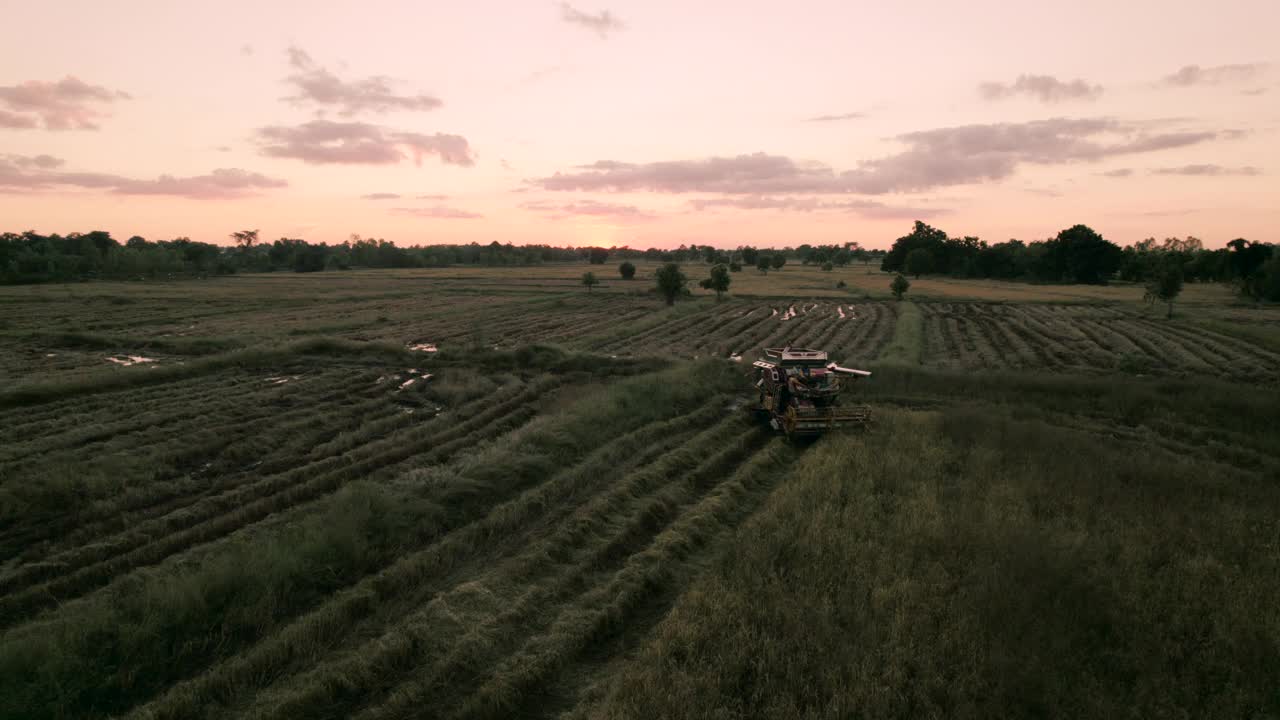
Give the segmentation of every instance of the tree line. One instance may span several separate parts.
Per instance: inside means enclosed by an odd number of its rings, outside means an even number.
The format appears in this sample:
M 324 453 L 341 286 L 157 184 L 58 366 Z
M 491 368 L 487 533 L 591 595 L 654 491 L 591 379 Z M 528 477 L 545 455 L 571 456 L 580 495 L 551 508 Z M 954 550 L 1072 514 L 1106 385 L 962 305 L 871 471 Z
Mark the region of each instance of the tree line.
M 260 240 L 258 230 L 235 231 L 228 236 L 235 243 L 229 246 L 197 241 L 184 237 L 154 241 L 135 235 L 122 243 L 104 230 L 94 232 L 44 235 L 33 231 L 0 234 L 0 283 L 7 284 L 73 281 L 95 279 L 143 279 L 223 275 L 241 272 L 311 272 L 367 268 L 444 267 L 462 265 L 497 266 L 526 266 L 560 262 L 588 262 L 601 265 L 610 259 L 643 259 L 658 262 L 703 262 L 739 270 L 746 264 L 764 271 L 781 268 L 792 254 L 806 262 L 832 259 L 841 264 L 860 258 L 864 263 L 876 257 L 852 243 L 841 246 L 804 246 L 767 251 L 748 247 L 726 250 L 710 246 L 682 245 L 676 249 L 587 248 L 488 243 L 399 246 L 383 239 L 353 235 L 341 244 L 311 243 L 303 239 L 283 237 L 273 241 Z
M 1069 227 L 1048 240 L 1025 242 L 1015 239 L 991 245 L 974 236 L 950 237 L 945 231 L 917 221 L 909 234 L 897 239 L 881 262 L 881 270 L 915 276 L 942 275 L 958 278 L 983 278 L 1048 283 L 1104 284 L 1116 279 L 1156 286 L 1183 282 L 1233 283 L 1242 295 L 1256 299 L 1280 300 L 1280 254 L 1275 245 L 1238 238 L 1217 250 L 1205 249 L 1201 241 L 1191 236 L 1185 239 L 1170 238 L 1160 243 L 1153 238 L 1122 248 L 1083 224 Z

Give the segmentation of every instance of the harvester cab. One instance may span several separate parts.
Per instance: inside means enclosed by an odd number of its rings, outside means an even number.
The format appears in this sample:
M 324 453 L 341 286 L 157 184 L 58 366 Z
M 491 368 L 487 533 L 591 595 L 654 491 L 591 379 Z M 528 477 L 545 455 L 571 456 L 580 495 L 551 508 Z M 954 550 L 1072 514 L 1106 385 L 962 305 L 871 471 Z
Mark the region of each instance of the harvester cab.
M 870 421 L 870 410 L 866 405 L 841 404 L 843 385 L 871 375 L 869 371 L 842 367 L 829 360 L 826 351 L 804 348 L 765 348 L 763 358 L 752 363 L 756 371 L 759 402 L 756 412 L 767 419 L 772 427 L 792 438 L 818 436 L 834 428 L 866 426 Z

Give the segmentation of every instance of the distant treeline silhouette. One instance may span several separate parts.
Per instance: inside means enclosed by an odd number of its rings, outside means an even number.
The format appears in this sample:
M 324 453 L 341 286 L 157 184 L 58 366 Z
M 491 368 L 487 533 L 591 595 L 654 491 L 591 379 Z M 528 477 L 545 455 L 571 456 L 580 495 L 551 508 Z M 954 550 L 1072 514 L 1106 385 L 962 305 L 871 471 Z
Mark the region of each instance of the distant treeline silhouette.
M 916 221 L 912 233 L 897 239 L 881 263 L 882 270 L 917 275 L 942 275 L 960 278 L 986 278 L 1035 282 L 1100 284 L 1116 279 L 1142 283 L 1171 268 L 1189 282 L 1235 283 L 1243 295 L 1259 299 L 1280 300 L 1280 255 L 1275 245 L 1235 239 L 1219 250 L 1206 250 L 1198 238 L 1170 238 L 1158 243 L 1153 237 L 1123 248 L 1084 225 L 1076 225 L 1047 240 L 1024 242 L 1016 239 L 990 245 L 976 237 L 950 238 L 944 231 Z
M 800 256 L 807 261 L 845 263 L 855 260 L 866 262 L 880 257 L 884 251 L 864 251 L 853 242 L 840 246 L 808 246 L 757 251 L 747 246 L 728 251 L 709 246 L 683 245 L 675 249 L 643 249 L 499 244 L 449 244 L 402 247 L 382 239 L 353 237 L 340 244 L 310 243 L 302 239 L 286 238 L 260 243 L 256 229 L 231 233 L 235 246 L 219 245 L 181 237 L 170 240 L 150 241 L 136 235 L 121 243 L 105 231 L 43 235 L 33 231 L 0 234 L 0 283 L 12 284 L 105 279 L 143 279 L 221 275 L 243 272 L 310 272 L 359 268 L 401 268 L 457 266 L 526 266 L 560 262 L 589 262 L 602 265 L 609 259 L 645 259 L 657 261 L 724 263 L 746 259 L 753 266 L 758 255 Z
M 826 267 L 879 261 L 882 270 L 912 274 L 1048 282 L 1103 283 L 1116 279 L 1143 283 L 1163 268 L 1175 267 L 1189 282 L 1235 282 L 1245 296 L 1280 301 L 1280 255 L 1271 244 L 1236 239 L 1220 250 L 1206 250 L 1197 238 L 1170 238 L 1159 244 L 1152 238 L 1122 249 L 1084 225 L 1076 225 L 1047 240 L 1028 242 L 1018 240 L 989 244 L 975 237 L 952 238 L 941 230 L 917 221 L 911 233 L 896 240 L 889 251 L 865 250 L 856 243 L 764 249 L 682 245 L 676 249 L 586 248 L 488 243 L 398 246 L 388 241 L 355 235 L 341 244 L 310 243 L 294 237 L 259 243 L 257 230 L 233 232 L 234 247 L 195 241 L 185 237 L 151 242 L 136 235 L 121 243 L 105 231 L 43 235 L 32 231 L 0 234 L 0 283 L 9 284 L 108 279 L 148 279 L 284 271 L 308 272 L 371 268 L 399 268 L 463 266 L 526 266 L 560 262 L 606 263 L 610 258 L 726 264 L 733 268 L 757 266 L 760 257 L 780 256 Z

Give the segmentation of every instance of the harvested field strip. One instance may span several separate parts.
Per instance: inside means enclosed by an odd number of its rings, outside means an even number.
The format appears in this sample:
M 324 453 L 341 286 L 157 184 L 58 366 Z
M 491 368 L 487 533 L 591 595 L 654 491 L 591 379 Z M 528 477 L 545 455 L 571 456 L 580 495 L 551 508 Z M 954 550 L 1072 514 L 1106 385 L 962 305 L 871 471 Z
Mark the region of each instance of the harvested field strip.
M 655 339 L 659 338 L 657 346 L 676 351 L 680 349 L 679 339 L 687 336 L 691 333 L 700 333 L 709 328 L 715 328 L 734 309 L 731 304 L 716 307 L 704 308 L 687 319 L 667 325 L 662 325 L 626 338 L 622 342 L 611 344 L 607 349 L 618 352 L 633 352 L 639 350 L 644 351 Z
M 233 383 L 206 383 L 204 390 L 186 395 L 180 390 L 161 396 L 150 402 L 131 403 L 127 414 L 118 406 L 106 407 L 98 416 L 91 412 L 77 413 L 78 422 L 72 426 L 63 416 L 44 419 L 37 417 L 15 421 L 9 436 L 11 443 L 0 457 L 0 462 L 9 463 L 31 456 L 64 448 L 76 448 L 121 434 L 140 431 L 150 427 L 190 417 L 191 407 L 217 400 L 229 405 L 243 397 L 252 395 L 261 390 L 245 379 L 240 379 Z
M 139 717 L 188 718 L 195 707 L 207 712 L 213 703 L 244 701 L 244 682 L 262 682 L 265 676 L 326 651 L 350 646 L 343 638 L 367 621 L 394 622 L 427 599 L 456 571 L 464 573 L 487 567 L 492 557 L 525 547 L 528 533 L 558 526 L 563 515 L 613 480 L 612 470 L 659 461 L 664 444 L 689 437 L 688 433 L 723 413 L 723 400 L 706 394 L 722 392 L 737 379 L 722 366 L 704 364 L 673 375 L 687 382 L 671 382 L 664 373 L 653 382 L 646 378 L 628 380 L 603 396 L 604 403 L 590 401 L 586 413 L 546 418 L 516 437 L 508 437 L 461 466 L 441 489 L 457 487 L 458 500 L 440 497 L 441 513 L 451 513 L 462 502 L 477 509 L 470 519 L 428 534 L 442 539 L 419 552 L 398 555 L 390 566 L 347 590 L 337 592 L 332 599 L 245 652 L 180 685 L 134 713 Z M 613 442 L 599 442 L 582 433 L 588 427 L 593 434 L 606 428 L 621 435 Z M 563 466 L 576 453 L 583 460 L 546 478 L 551 468 Z M 510 463 L 516 462 L 518 483 L 512 484 Z M 655 413 L 678 415 L 659 422 Z
M 1245 363 L 1258 374 L 1274 376 L 1280 366 L 1280 354 L 1274 353 L 1264 348 L 1233 337 L 1210 331 L 1191 329 L 1166 322 L 1162 323 L 1143 319 L 1141 323 L 1175 338 L 1187 348 L 1201 350 L 1203 359 L 1210 363 L 1221 363 L 1226 368 L 1234 368 L 1240 363 Z
M 666 341 L 670 347 L 686 347 L 696 350 L 710 338 L 724 335 L 729 327 L 736 323 L 743 308 L 729 303 L 725 304 L 706 316 L 702 322 L 694 324 L 675 334 Z
M 349 441 L 328 446 L 317 446 L 329 451 L 324 454 L 314 454 L 303 457 L 303 464 L 299 465 L 298 458 L 285 458 L 255 467 L 251 470 L 240 473 L 260 488 L 265 483 L 274 483 L 266 487 L 278 487 L 289 484 L 294 478 L 300 478 L 309 472 L 321 471 L 333 465 L 333 457 L 340 452 L 347 452 L 361 448 L 361 454 L 350 457 L 348 461 L 376 455 L 377 448 L 362 448 L 368 435 L 361 427 L 361 432 Z M 482 414 L 482 406 L 474 405 L 459 410 L 458 414 L 440 418 L 432 424 L 421 426 L 427 428 L 442 427 L 453 421 L 470 419 L 473 415 Z M 526 402 L 538 394 L 533 391 L 524 391 L 507 398 L 496 398 L 499 402 L 493 409 L 499 409 Z M 396 415 L 390 419 L 398 425 L 407 423 L 403 415 Z M 228 505 L 236 505 L 241 498 L 237 496 L 223 502 Z M 277 479 L 274 473 L 286 470 L 291 471 Z M 191 520 L 188 515 L 175 522 L 182 523 Z M 361 417 L 355 416 L 350 420 L 360 424 Z M 386 429 L 375 424 L 373 429 L 378 430 Z M 324 468 L 316 465 L 321 462 L 328 463 Z M 66 558 L 60 558 L 60 562 L 66 562 Z
M 1035 351 L 1020 337 L 1009 329 L 1005 320 L 999 317 L 993 318 L 984 317 L 979 320 L 980 326 L 987 335 L 992 338 L 992 345 L 1002 351 L 1002 355 L 1006 362 L 1015 367 L 1035 367 L 1039 365 L 1039 359 Z
M 768 308 L 747 308 L 732 321 L 727 321 L 723 326 L 723 331 L 714 335 L 706 335 L 695 339 L 694 348 L 699 351 L 708 355 L 718 357 L 726 357 L 737 352 L 736 339 L 763 320 L 769 313 Z
M 1118 332 L 1123 334 L 1152 355 L 1162 358 L 1166 364 L 1176 369 L 1194 369 L 1199 371 L 1210 370 L 1210 365 L 1176 341 L 1155 332 L 1135 322 L 1126 320 L 1113 322 L 1112 327 Z
M 1062 364 L 1056 345 L 1050 339 L 1039 336 L 1024 324 L 1021 319 L 1005 315 L 1001 320 L 1001 327 L 1020 341 L 1025 347 L 1030 348 L 1032 356 L 1036 359 L 1036 366 L 1052 368 Z
M 92 544 L 104 535 L 173 513 L 211 495 L 223 493 L 261 477 L 327 456 L 313 451 L 340 433 L 364 428 L 387 415 L 396 425 L 408 424 L 409 418 L 398 407 L 382 397 L 358 404 L 342 406 L 340 413 L 324 413 L 325 420 L 317 423 L 314 416 L 325 407 L 307 407 L 279 417 L 290 422 L 272 426 L 273 432 L 288 439 L 281 444 L 262 436 L 237 441 L 234 453 L 220 453 L 195 472 L 175 478 L 156 477 L 151 482 L 128 490 L 124 495 L 94 502 L 72 517 L 72 527 L 43 523 L 25 535 L 28 539 L 57 533 L 57 542 L 50 547 L 39 547 L 41 553 L 58 552 L 59 547 Z M 60 565 L 35 564 L 0 579 L 0 593 L 10 592 L 19 583 L 30 582 L 34 575 L 51 572 Z M 213 454 L 236 438 L 230 431 L 209 431 L 216 440 L 213 447 L 202 448 L 202 452 Z M 252 435 L 257 429 L 250 427 L 243 434 Z M 39 562 L 35 558 L 27 557 L 24 562 Z M 3 543 L 10 542 L 7 532 Z
M 0 425 L 9 431 L 8 437 L 14 440 L 24 440 L 67 428 L 69 417 L 74 417 L 81 423 L 86 424 L 118 417 L 126 400 L 128 407 L 150 406 L 160 403 L 167 407 L 179 406 L 187 394 L 199 397 L 249 386 L 251 377 L 237 373 L 222 373 L 209 377 L 189 377 L 155 386 L 121 389 L 115 392 L 107 391 L 95 395 L 55 400 L 37 406 L 0 410 Z M 133 371 L 121 369 L 120 373 Z
M 1129 355 L 1146 355 L 1145 351 L 1123 336 L 1116 333 L 1103 324 L 1093 320 L 1082 320 L 1077 322 L 1076 326 L 1082 334 L 1096 345 L 1102 353 L 1106 354 L 1114 362 L 1116 356 Z
M 557 612 L 526 632 L 519 645 L 512 647 L 510 636 L 486 637 L 479 632 L 466 634 L 467 644 L 450 652 L 458 666 L 480 670 L 467 677 L 484 682 L 474 688 L 449 684 L 450 669 L 447 664 L 435 677 L 416 675 L 383 703 L 355 716 L 364 719 L 396 717 L 419 700 L 453 709 L 445 717 L 480 718 L 530 715 L 545 699 L 537 689 L 560 684 L 555 681 L 581 672 L 572 666 L 584 657 L 585 652 L 623 630 L 638 616 L 650 625 L 660 619 L 676 590 L 686 584 L 702 565 L 719 554 L 719 540 L 750 512 L 778 479 L 777 467 L 791 451 L 776 443 L 771 449 L 731 459 L 732 468 L 723 481 L 711 477 L 709 487 L 701 487 L 680 507 L 664 508 L 667 516 L 651 523 L 644 520 L 635 528 L 643 534 L 629 539 L 609 565 L 590 567 L 588 574 L 570 587 L 578 595 L 557 608 Z M 474 657 L 490 658 L 494 661 L 469 665 Z M 660 603 L 657 613 L 646 613 L 645 608 Z M 497 620 L 518 623 L 518 619 L 500 616 Z
M 24 455 L 7 458 L 3 462 L 17 461 L 28 455 L 54 453 L 67 450 L 80 454 L 114 452 L 154 446 L 146 434 L 156 427 L 166 427 L 174 442 L 182 442 L 193 430 L 222 431 L 269 417 L 275 422 L 287 421 L 313 404 L 336 403 L 352 395 L 370 396 L 374 375 L 352 379 L 349 371 L 305 375 L 299 380 L 276 386 L 246 383 L 238 387 L 239 393 L 229 394 L 225 390 L 201 397 L 174 399 L 162 412 L 144 413 L 145 408 L 133 407 L 127 418 L 115 423 L 73 429 L 60 435 L 46 436 L 44 442 L 23 447 Z M 292 413 L 281 413 L 281 408 L 301 402 L 305 406 Z
M 330 493 L 352 478 L 363 478 L 425 452 L 434 462 L 481 438 L 505 432 L 529 420 L 537 410 L 531 405 L 539 395 L 562 382 L 558 379 L 538 386 L 508 402 L 490 408 L 436 433 L 418 430 L 406 438 L 396 436 L 362 446 L 360 454 L 321 461 L 325 468 L 306 468 L 242 487 L 228 494 L 200 501 L 180 518 L 165 517 L 158 521 L 164 530 L 181 521 L 182 528 L 156 539 L 147 522 L 128 531 L 125 538 L 112 543 L 86 547 L 73 557 L 61 559 L 67 569 L 78 568 L 49 582 L 0 598 L 0 624 L 7 626 L 36 610 L 83 594 L 138 566 L 154 564 L 175 553 L 221 537 L 270 515 Z M 303 480 L 304 473 L 315 475 Z
M 638 344 L 649 341 L 656 337 L 662 337 L 661 344 L 668 347 L 672 346 L 671 339 L 687 337 L 693 334 L 700 335 L 710 329 L 714 331 L 741 311 L 741 306 L 734 301 L 718 303 L 712 301 L 684 322 L 654 328 L 639 336 L 629 338 L 628 346 L 633 348 Z
M 386 686 L 396 675 L 424 664 L 428 656 L 446 651 L 456 656 L 457 649 L 449 636 L 488 635 L 494 628 L 479 628 L 461 618 L 483 608 L 490 613 L 537 624 L 534 615 L 575 587 L 575 579 L 597 565 L 606 565 L 609 549 L 632 529 L 625 522 L 649 494 L 692 468 L 710 466 L 707 449 L 719 447 L 742 433 L 738 423 L 725 421 L 693 437 L 683 448 L 665 456 L 656 464 L 614 479 L 613 483 L 554 526 L 546 526 L 551 535 L 526 545 L 523 551 L 484 572 L 436 596 L 413 614 L 398 619 L 383 637 L 371 639 L 364 647 L 351 649 L 331 665 L 323 665 L 303 675 L 281 692 L 265 693 L 248 713 L 265 717 L 287 717 L 348 714 L 350 708 L 342 706 L 343 697 L 367 701 L 366 693 L 332 694 L 340 677 L 343 687 L 373 689 Z M 516 599 L 504 599 L 513 588 L 529 588 Z M 414 675 L 420 677 L 423 670 L 415 668 Z
M 892 313 L 885 306 L 878 304 L 852 306 L 856 310 L 846 310 L 846 320 L 841 321 L 840 329 L 828 342 L 828 349 L 843 362 L 864 362 L 877 356 L 880 348 L 876 346 L 876 336 L 881 335 L 887 338 L 888 332 L 892 325 Z
M 619 325 L 629 324 L 648 315 L 649 310 L 630 310 L 616 316 L 608 312 L 601 312 L 585 319 L 579 319 L 575 322 L 569 323 L 541 336 L 528 338 L 532 342 L 539 342 L 564 340 L 571 344 L 577 344 L 582 337 L 594 334 L 598 330 Z
M 450 628 L 455 638 L 440 647 L 441 655 L 424 671 L 417 669 L 383 701 L 355 717 L 370 718 L 395 717 L 419 703 L 452 707 L 478 701 L 483 707 L 496 689 L 494 677 L 522 685 L 569 659 L 572 651 L 606 628 L 597 623 L 610 612 L 619 623 L 635 608 L 610 604 L 631 591 L 637 595 L 626 599 L 641 603 L 644 581 L 631 572 L 637 565 L 660 554 L 666 562 L 678 564 L 684 554 L 709 538 L 691 533 L 681 538 L 688 543 L 678 550 L 672 534 L 688 528 L 688 514 L 697 513 L 697 506 L 727 468 L 739 466 L 752 451 L 748 446 L 723 451 L 699 465 L 692 477 L 665 487 L 658 495 L 615 518 L 578 515 L 578 522 L 561 540 L 564 551 L 556 553 L 555 579 L 540 580 L 538 575 L 517 578 L 518 587 L 525 588 L 514 605 L 482 607 L 476 616 Z M 512 662 L 526 662 L 536 655 L 540 662 L 524 668 L 523 678 L 511 673 Z M 504 692 L 506 713 L 516 712 L 514 697 Z M 466 669 L 466 683 L 450 682 Z M 506 579 L 497 576 L 488 582 L 500 587 Z M 562 643 L 570 635 L 578 642 Z M 533 651 L 537 645 L 550 654 Z M 650 586 L 643 589 L 652 592 L 659 588 Z M 636 504 L 630 499 L 623 508 Z
M 310 668 L 322 653 L 350 650 L 344 640 L 351 633 L 369 634 L 363 628 L 373 623 L 395 622 L 432 597 L 443 585 L 492 562 L 506 551 L 526 546 L 531 532 L 544 526 L 553 527 L 574 508 L 573 499 L 589 497 L 594 487 L 611 479 L 611 470 L 640 465 L 653 455 L 647 448 L 661 448 L 719 414 L 715 407 L 645 426 L 600 447 L 575 465 L 497 505 L 474 522 L 462 526 L 421 551 L 402 555 L 385 569 L 340 592 L 328 602 L 245 651 L 211 668 L 209 672 L 177 685 L 133 714 L 140 718 L 183 718 L 228 702 L 244 703 L 243 688 L 264 677 Z

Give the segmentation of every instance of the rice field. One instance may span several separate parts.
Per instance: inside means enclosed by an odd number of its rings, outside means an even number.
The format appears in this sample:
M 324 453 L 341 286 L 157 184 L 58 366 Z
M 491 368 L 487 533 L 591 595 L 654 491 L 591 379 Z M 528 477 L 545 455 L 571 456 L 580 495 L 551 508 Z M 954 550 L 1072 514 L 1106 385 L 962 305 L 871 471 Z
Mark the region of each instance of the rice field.
M 579 267 L 245 276 L 183 283 L 104 283 L 0 289 L 0 716 L 22 718 L 976 717 L 1011 715 L 1269 717 L 1280 713 L 1274 670 L 1280 666 L 1280 524 L 1280 400 L 1276 310 L 1205 301 L 1171 321 L 1135 302 L 915 300 L 802 292 L 803 276 L 766 293 L 690 298 L 666 308 L 641 279 L 588 293 L 575 285 Z M 823 346 L 841 362 L 875 371 L 856 391 L 878 417 L 871 430 L 792 446 L 754 422 L 744 408 L 749 361 L 762 346 Z

